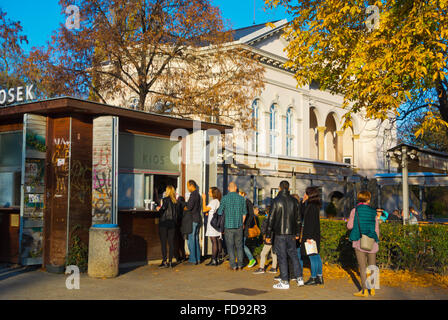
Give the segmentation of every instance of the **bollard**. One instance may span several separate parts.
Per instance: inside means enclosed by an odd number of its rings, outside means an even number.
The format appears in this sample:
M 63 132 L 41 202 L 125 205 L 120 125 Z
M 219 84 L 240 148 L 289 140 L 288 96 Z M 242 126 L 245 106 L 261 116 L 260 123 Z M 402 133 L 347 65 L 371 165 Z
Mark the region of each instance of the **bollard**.
M 119 270 L 119 257 L 120 235 L 120 230 L 117 224 L 98 224 L 92 226 L 89 231 L 89 243 L 88 266 L 88 274 L 90 277 L 101 278 L 108 278 L 117 277 Z

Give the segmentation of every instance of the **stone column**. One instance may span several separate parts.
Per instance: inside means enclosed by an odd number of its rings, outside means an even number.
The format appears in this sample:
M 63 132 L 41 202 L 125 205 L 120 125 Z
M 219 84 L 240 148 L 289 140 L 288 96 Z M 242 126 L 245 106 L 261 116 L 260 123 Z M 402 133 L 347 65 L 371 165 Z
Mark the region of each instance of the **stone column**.
M 298 126 L 297 131 L 296 129 L 297 135 L 297 146 L 301 145 L 300 146 L 297 151 L 298 156 L 310 158 L 310 134 L 309 130 L 310 126 L 310 110 L 309 97 L 305 95 L 301 94 L 300 97 L 299 112 L 298 121 L 301 121 L 301 126 Z
M 353 137 L 353 165 L 356 167 L 358 167 L 359 161 L 358 162 L 359 156 L 359 141 L 360 135 L 358 134 L 354 134 Z
M 337 143 L 336 152 L 336 161 L 339 162 L 343 162 L 343 153 L 344 147 L 343 145 L 344 131 L 336 131 L 337 136 L 336 145 Z
M 303 133 L 304 131 L 303 120 L 301 119 L 296 119 L 296 128 L 294 136 L 295 150 L 296 151 L 292 154 L 295 156 L 300 157 L 304 157 L 304 137 Z
M 318 156 L 319 160 L 325 160 L 325 143 L 324 145 L 325 133 L 326 127 L 324 126 L 322 127 L 317 127 L 318 133 Z
M 118 117 L 108 116 L 103 116 L 93 119 L 92 174 L 92 224 L 101 224 L 116 223 L 117 219 L 117 202 L 118 170 Z

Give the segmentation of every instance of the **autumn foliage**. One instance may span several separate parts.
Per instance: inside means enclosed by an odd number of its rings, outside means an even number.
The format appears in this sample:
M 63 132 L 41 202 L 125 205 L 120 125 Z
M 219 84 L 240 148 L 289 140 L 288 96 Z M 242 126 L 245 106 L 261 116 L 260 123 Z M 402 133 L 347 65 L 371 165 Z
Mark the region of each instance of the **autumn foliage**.
M 295 76 L 299 85 L 309 84 L 313 80 L 318 80 L 322 89 L 344 95 L 344 107 L 347 108 L 346 125 L 350 123 L 350 117 L 352 112 L 363 112 L 369 118 L 386 119 L 393 115 L 400 116 L 417 111 L 421 112 L 425 120 L 417 134 L 422 134 L 427 128 L 448 128 L 448 82 L 447 78 L 448 42 L 448 0 L 396 0 L 374 1 L 346 0 L 305 0 L 301 1 L 279 0 L 265 0 L 268 6 L 284 5 L 294 18 L 289 24 L 285 37 L 290 40 L 287 51 L 290 60 L 287 65 L 297 70 Z M 366 24 L 372 15 L 367 10 L 367 5 L 375 5 L 379 10 L 379 28 L 368 28 Z M 413 101 L 419 101 L 418 105 L 410 107 Z
M 221 16 L 219 9 L 206 0 L 96 0 L 76 1 L 60 0 L 63 10 L 69 5 L 77 5 L 80 10 L 80 29 L 68 29 L 62 24 L 54 34 L 48 46 L 31 51 L 29 61 L 30 71 L 44 83 L 49 95 L 70 95 L 122 106 L 186 117 L 198 117 L 230 123 L 234 121 L 246 124 L 251 100 L 263 87 L 263 68 L 248 56 L 247 52 L 232 44 L 232 34 Z

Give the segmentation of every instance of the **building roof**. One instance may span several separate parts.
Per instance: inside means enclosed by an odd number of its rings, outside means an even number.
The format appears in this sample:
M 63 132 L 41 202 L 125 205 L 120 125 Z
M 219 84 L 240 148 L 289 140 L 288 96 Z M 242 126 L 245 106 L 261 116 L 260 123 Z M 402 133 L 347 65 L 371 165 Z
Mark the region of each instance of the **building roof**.
M 232 30 L 233 36 L 234 41 L 239 40 L 244 37 L 255 32 L 265 28 L 267 23 L 261 23 L 263 24 L 259 24 L 237 29 Z M 273 21 L 270 23 L 275 23 L 281 20 L 275 20 L 277 21 Z
M 400 152 L 403 146 L 404 146 L 411 150 L 413 149 L 420 152 L 428 154 L 435 155 L 441 157 L 448 158 L 448 153 L 446 153 L 434 150 L 428 148 L 424 148 L 414 145 L 403 143 L 401 143 L 388 150 L 388 152 L 392 152 L 396 150 L 400 150 Z
M 157 123 L 170 128 L 174 128 L 193 129 L 194 120 L 190 119 L 185 119 L 172 116 L 143 111 L 129 109 L 81 99 L 70 97 L 60 97 L 56 98 L 35 101 L 7 106 L 0 108 L 0 121 L 7 121 L 11 119 L 19 119 L 26 113 L 45 115 L 68 115 L 73 113 L 96 116 L 103 116 L 105 115 L 116 116 L 139 122 L 152 123 Z M 232 126 L 225 125 L 201 121 L 201 129 L 215 129 L 223 132 L 227 129 L 232 129 Z
M 279 20 L 264 23 L 243 28 L 233 30 L 234 34 L 233 33 L 234 42 L 251 45 L 254 41 L 261 40 L 273 34 L 278 32 L 282 32 L 283 28 L 287 25 L 288 21 L 285 19 Z M 275 27 L 268 26 L 267 23 L 271 23 Z

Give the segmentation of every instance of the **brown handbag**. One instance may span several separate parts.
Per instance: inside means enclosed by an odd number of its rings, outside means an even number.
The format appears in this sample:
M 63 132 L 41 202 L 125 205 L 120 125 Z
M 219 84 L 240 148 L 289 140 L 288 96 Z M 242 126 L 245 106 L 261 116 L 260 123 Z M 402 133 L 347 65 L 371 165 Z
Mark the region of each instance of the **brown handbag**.
M 261 231 L 258 226 L 257 223 L 255 216 L 254 219 L 255 222 L 253 227 L 248 229 L 248 238 L 254 238 L 258 237 L 261 233 Z

